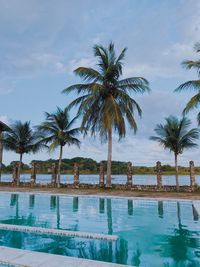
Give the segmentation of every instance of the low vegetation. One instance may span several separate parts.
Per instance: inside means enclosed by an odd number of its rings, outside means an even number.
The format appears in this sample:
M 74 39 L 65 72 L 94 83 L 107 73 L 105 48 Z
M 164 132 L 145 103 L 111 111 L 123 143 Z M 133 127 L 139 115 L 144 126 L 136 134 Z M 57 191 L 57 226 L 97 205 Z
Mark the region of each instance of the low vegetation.
M 75 157 L 75 158 L 68 159 L 64 158 L 62 161 L 62 165 L 61 172 L 62 173 L 70 174 L 73 173 L 73 167 L 75 162 L 79 163 L 80 169 L 80 173 L 83 174 L 98 174 L 99 172 L 100 162 L 98 162 L 90 158 L 79 157 Z M 58 163 L 58 160 L 52 159 L 51 159 L 44 161 L 39 161 L 35 160 L 33 161 L 37 163 L 38 169 L 38 173 L 45 174 L 51 173 L 52 162 L 53 163 Z M 127 162 L 116 161 L 112 161 L 112 174 L 126 174 L 127 170 Z M 155 174 L 155 166 L 151 167 L 145 166 L 133 166 L 133 173 L 136 174 Z M 162 168 L 163 174 L 169 175 L 171 174 L 175 174 L 175 167 L 168 165 L 163 165 Z M 16 163 L 16 161 L 12 161 L 9 165 L 3 165 L 2 169 L 3 173 L 11 173 L 13 167 Z M 179 174 L 185 175 L 189 174 L 189 167 L 185 167 L 179 166 Z M 30 173 L 31 167 L 31 162 L 30 165 L 26 164 L 22 164 L 22 172 L 26 173 Z M 200 174 L 200 167 L 196 167 L 195 172 L 196 174 Z M 107 162 L 105 160 L 105 173 L 106 171 L 106 164 Z

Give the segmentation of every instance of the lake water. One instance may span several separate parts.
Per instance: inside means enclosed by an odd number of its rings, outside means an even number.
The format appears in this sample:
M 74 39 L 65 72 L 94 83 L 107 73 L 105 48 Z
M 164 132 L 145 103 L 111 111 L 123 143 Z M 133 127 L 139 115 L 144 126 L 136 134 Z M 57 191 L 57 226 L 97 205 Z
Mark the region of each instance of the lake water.
M 144 185 L 156 185 L 157 182 L 156 175 L 134 175 L 133 178 L 133 184 Z M 86 174 L 88 175 L 80 175 L 79 179 L 81 183 L 99 184 L 99 175 L 90 175 Z M 37 174 L 36 183 L 46 184 L 51 182 L 51 175 L 49 174 Z M 112 183 L 115 184 L 125 184 L 127 181 L 127 176 L 125 175 L 112 175 Z M 163 185 L 175 185 L 175 176 L 173 175 L 163 175 Z M 190 185 L 190 182 L 189 175 L 180 175 L 179 178 L 180 185 Z M 72 174 L 70 175 L 61 175 L 61 183 L 69 183 L 69 184 L 73 183 L 73 176 Z M 12 175 L 8 174 L 2 174 L 2 181 L 5 182 L 11 182 L 12 180 Z M 24 182 L 30 182 L 30 174 L 21 174 L 21 181 Z M 196 175 L 196 182 L 199 186 L 200 184 L 200 175 Z

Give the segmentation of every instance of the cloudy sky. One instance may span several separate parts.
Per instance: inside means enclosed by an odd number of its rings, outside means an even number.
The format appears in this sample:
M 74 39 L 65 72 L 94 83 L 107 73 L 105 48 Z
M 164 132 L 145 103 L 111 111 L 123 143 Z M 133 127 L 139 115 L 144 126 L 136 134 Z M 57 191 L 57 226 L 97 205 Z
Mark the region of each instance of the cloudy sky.
M 62 90 L 77 80 L 72 71 L 78 66 L 90 66 L 95 64 L 92 52 L 92 48 L 94 44 L 108 45 L 110 41 L 114 41 L 118 53 L 123 47 L 128 47 L 124 67 L 124 77 L 141 75 L 150 81 L 152 93 L 135 97 L 141 106 L 143 111 L 142 119 L 137 118 L 139 131 L 135 135 L 129 130 L 126 138 L 120 142 L 114 137 L 113 160 L 130 160 L 135 165 L 153 165 L 158 160 L 168 164 L 173 164 L 173 157 L 169 152 L 165 152 L 155 143 L 149 140 L 157 123 L 163 122 L 165 117 L 171 114 L 180 116 L 186 102 L 191 97 L 193 92 L 188 92 L 177 94 L 172 92 L 179 84 L 190 79 L 196 78 L 196 72 L 183 70 L 180 64 L 184 59 L 196 59 L 197 57 L 193 49 L 194 44 L 199 41 L 200 31 L 200 1 L 196 0 L 103 0 L 99 1 L 93 0 L 42 0 L 0 0 L 0 120 L 10 123 L 16 120 L 31 121 L 32 125 L 38 125 L 44 118 L 44 111 L 54 111 L 57 106 L 64 107 L 73 99 L 73 95 L 67 96 L 60 94 Z M 65 148 L 64 157 L 70 157 L 78 156 L 91 157 L 97 160 L 106 159 L 107 145 L 101 144 L 98 138 L 94 139 L 88 136 L 82 143 L 80 150 L 74 147 Z M 192 158 L 199 166 L 200 149 L 185 152 L 180 158 L 180 164 L 187 165 Z M 58 156 L 58 150 L 54 153 L 42 152 L 35 155 L 26 155 L 23 161 L 28 162 L 33 159 L 45 159 Z M 14 153 L 7 152 L 3 155 L 5 163 L 18 159 Z M 189 115 L 196 127 L 196 111 Z

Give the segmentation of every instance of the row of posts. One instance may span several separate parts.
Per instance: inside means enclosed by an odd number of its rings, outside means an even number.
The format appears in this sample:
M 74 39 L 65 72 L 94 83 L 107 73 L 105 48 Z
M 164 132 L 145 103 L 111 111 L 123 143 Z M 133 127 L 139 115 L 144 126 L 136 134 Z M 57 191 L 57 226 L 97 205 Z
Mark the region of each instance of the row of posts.
M 156 164 L 156 169 L 157 181 L 157 185 L 158 189 L 162 189 L 163 186 L 162 181 L 162 168 L 161 163 L 159 160 Z M 128 161 L 127 166 L 127 185 L 130 189 L 131 188 L 133 184 L 133 170 L 132 163 Z M 190 160 L 189 164 L 190 174 L 190 186 L 192 190 L 194 189 L 195 185 L 195 171 L 194 162 Z M 99 185 L 101 188 L 105 187 L 105 175 L 104 164 L 103 160 L 100 164 L 99 181 Z M 31 168 L 31 185 L 35 185 L 36 184 L 37 164 L 33 161 Z M 57 165 L 53 162 L 51 171 L 52 175 L 51 180 L 51 184 L 56 187 L 57 177 Z M 78 163 L 74 163 L 74 186 L 78 188 L 79 184 L 79 167 Z M 13 182 L 14 186 L 17 182 L 18 169 L 18 165 L 16 164 L 13 168 Z

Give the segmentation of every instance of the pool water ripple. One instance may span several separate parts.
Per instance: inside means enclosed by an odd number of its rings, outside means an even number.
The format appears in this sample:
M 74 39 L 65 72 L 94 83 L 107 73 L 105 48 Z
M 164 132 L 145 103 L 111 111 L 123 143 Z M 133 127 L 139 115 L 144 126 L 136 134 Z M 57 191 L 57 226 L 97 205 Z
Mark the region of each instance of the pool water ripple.
M 117 198 L 65 196 L 60 196 L 43 194 L 24 194 L 0 193 L 0 223 L 7 224 L 35 227 L 43 227 L 64 230 L 87 232 L 92 232 L 109 235 L 118 235 L 120 239 L 113 243 L 108 240 L 100 240 L 88 239 L 77 237 L 68 237 L 10 231 L 0 230 L 0 245 L 70 256 L 97 260 L 136 266 L 161 267 L 174 267 L 178 266 L 185 267 L 200 267 L 200 217 L 193 204 L 192 201 L 179 201 L 132 199 L 124 198 Z

